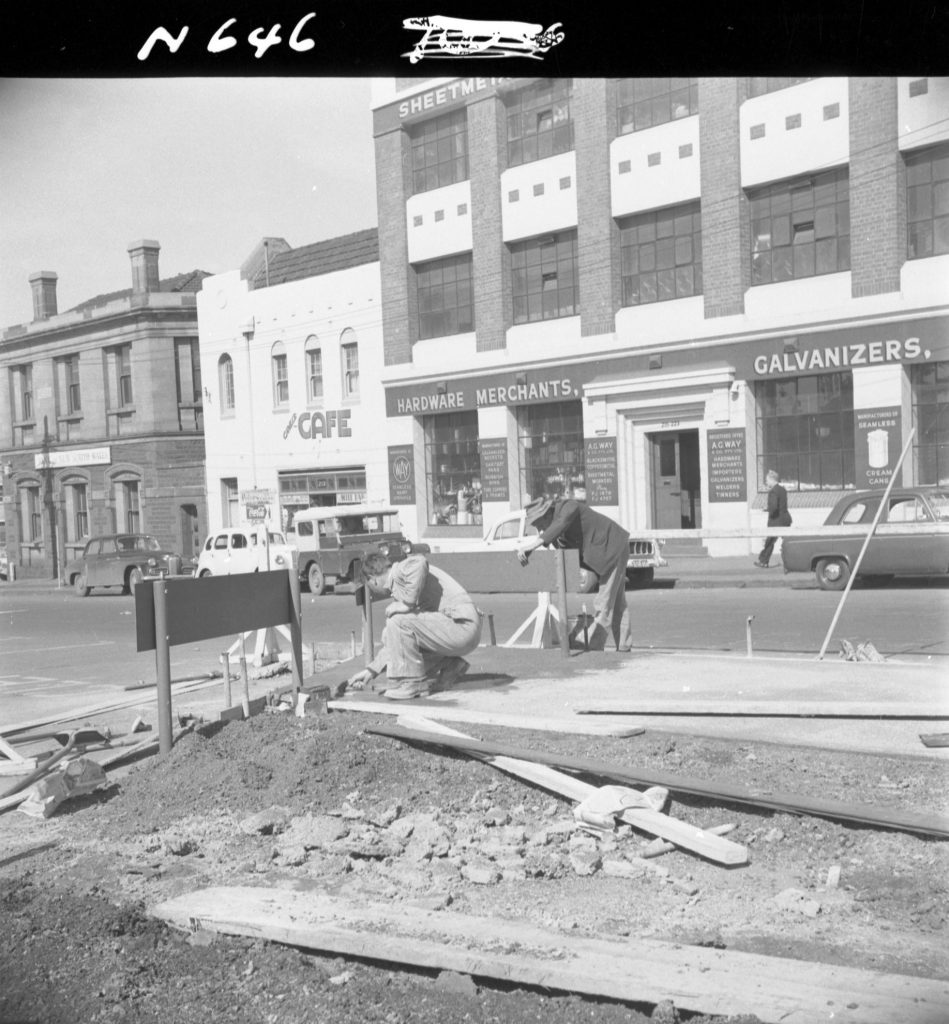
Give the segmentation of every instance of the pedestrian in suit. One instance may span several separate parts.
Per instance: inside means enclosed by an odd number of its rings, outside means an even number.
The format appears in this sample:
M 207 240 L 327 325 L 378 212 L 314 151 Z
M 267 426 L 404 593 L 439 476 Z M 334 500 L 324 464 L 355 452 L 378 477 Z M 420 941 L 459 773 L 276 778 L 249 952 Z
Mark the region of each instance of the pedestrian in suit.
M 542 545 L 553 545 L 578 551 L 581 566 L 596 573 L 599 579 L 599 588 L 594 599 L 594 627 L 588 643 L 591 650 L 604 650 L 606 637 L 612 635 L 618 651 L 629 651 L 631 647 L 630 621 L 625 591 L 627 562 L 629 557 L 629 533 L 615 521 L 575 499 L 555 499 L 544 497 L 531 502 L 526 508 L 526 523 L 534 525 L 539 533 L 522 541 L 516 550 L 521 565 L 526 565 L 531 551 Z
M 780 483 L 779 474 L 774 470 L 769 470 L 766 475 L 766 482 L 769 486 L 767 510 L 768 514 L 768 526 L 790 526 L 793 522 L 788 510 L 786 489 Z M 754 565 L 760 568 L 770 568 L 770 561 L 777 538 L 773 536 L 768 536 Z

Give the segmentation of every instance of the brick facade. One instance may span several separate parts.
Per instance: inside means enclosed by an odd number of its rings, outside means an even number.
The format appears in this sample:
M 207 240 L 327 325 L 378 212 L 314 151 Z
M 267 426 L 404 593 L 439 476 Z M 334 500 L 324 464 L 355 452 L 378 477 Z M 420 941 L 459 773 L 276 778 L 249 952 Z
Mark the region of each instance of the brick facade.
M 405 200 L 411 189 L 411 168 L 407 134 L 401 130 L 393 130 L 375 139 L 377 195 L 383 319 L 385 324 L 385 343 L 384 360 L 386 365 L 410 362 L 415 329 L 410 309 L 410 299 L 414 303 L 414 290 L 409 288 L 411 269 L 409 265 Z

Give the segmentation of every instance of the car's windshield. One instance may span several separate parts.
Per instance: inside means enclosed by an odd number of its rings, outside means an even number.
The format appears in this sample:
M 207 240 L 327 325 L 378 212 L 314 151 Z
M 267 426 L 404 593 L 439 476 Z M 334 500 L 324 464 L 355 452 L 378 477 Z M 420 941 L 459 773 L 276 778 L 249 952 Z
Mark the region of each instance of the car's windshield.
M 944 521 L 949 521 L 949 491 L 939 491 L 930 495 L 930 504 L 937 520 Z
M 160 545 L 157 539 L 153 536 L 141 535 L 126 535 L 117 538 L 118 549 L 120 553 L 124 553 L 140 551 L 156 551 L 160 550 Z

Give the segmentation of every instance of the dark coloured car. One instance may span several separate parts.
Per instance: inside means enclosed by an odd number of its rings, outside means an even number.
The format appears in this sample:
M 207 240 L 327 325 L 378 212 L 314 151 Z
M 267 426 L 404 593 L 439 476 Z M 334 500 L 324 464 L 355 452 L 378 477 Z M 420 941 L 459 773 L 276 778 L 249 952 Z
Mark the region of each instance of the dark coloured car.
M 897 575 L 928 575 L 949 573 L 949 488 L 945 487 L 893 488 L 890 493 L 876 533 L 870 541 L 858 571 L 858 578 L 886 581 Z M 784 538 L 782 556 L 785 572 L 814 572 L 819 588 L 826 590 L 843 590 L 851 576 L 868 530 L 876 515 L 885 490 L 854 491 L 838 501 L 824 522 L 825 527 L 864 527 L 862 534 L 855 528 L 853 535 L 789 536 Z
M 95 536 L 88 541 L 80 557 L 67 563 L 64 572 L 65 581 L 83 598 L 95 587 L 121 587 L 123 593 L 129 594 L 138 583 L 145 579 L 156 579 L 164 575 L 193 575 L 195 564 L 193 559 L 184 559 L 176 553 L 165 550 L 154 536 L 134 533 Z

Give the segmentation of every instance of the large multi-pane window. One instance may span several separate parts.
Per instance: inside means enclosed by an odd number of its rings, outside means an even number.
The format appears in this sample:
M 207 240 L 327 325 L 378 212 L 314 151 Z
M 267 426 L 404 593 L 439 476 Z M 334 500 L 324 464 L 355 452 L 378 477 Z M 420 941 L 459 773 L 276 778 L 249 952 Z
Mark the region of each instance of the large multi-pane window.
M 693 115 L 698 113 L 698 84 L 696 78 L 678 77 L 663 78 L 639 78 L 621 79 L 617 84 L 618 132 L 622 135 Z
M 578 259 L 577 254 L 577 232 L 574 230 L 515 243 L 510 246 L 512 270 L 513 322 L 519 324 L 547 319 L 576 315 L 579 309 Z
M 33 399 L 32 364 L 23 364 L 12 368 L 12 388 L 14 404 L 13 416 L 14 422 L 33 421 Z
M 463 108 L 426 121 L 412 128 L 410 139 L 413 180 L 413 193 L 418 193 L 466 180 L 469 175 L 468 165 L 467 122 L 466 112 Z
M 521 90 L 506 100 L 508 151 L 508 166 L 516 166 L 570 151 L 574 148 L 572 119 L 570 107 L 573 89 L 572 79 L 545 79 Z
M 468 253 L 427 262 L 416 267 L 416 276 L 419 324 L 417 337 L 424 339 L 474 331 L 474 312 L 472 286 L 472 255 Z
M 81 412 L 81 395 L 79 371 L 79 354 L 73 354 L 57 359 L 55 367 L 59 416 L 73 416 Z
M 65 486 L 66 508 L 66 538 L 67 542 L 79 543 L 89 536 L 89 517 L 87 495 L 87 485 L 83 483 L 76 483 Z
M 519 463 L 523 489 L 531 499 L 546 495 L 555 496 L 569 494 L 573 488 L 585 486 L 582 404 L 579 400 L 526 406 L 520 410 L 518 432 Z
M 758 490 L 766 490 L 765 474 L 771 469 L 777 470 L 787 490 L 830 490 L 855 486 L 852 372 L 847 371 L 759 382 L 756 386 L 757 412 Z
M 949 361 L 941 361 L 912 366 L 913 424 L 916 430 L 914 444 L 916 455 L 917 479 L 920 484 L 949 485 Z
M 477 411 L 444 414 L 425 418 L 423 424 L 426 452 L 426 480 L 429 503 L 429 520 L 432 525 L 480 525 L 482 521 L 482 494 L 480 458 L 478 444 L 478 418 Z
M 811 80 L 807 77 L 750 77 L 749 82 L 749 96 L 754 97 L 781 90 Z
M 307 397 L 309 402 L 317 402 L 322 400 L 324 392 L 323 387 L 323 374 L 322 351 L 318 338 L 314 335 L 307 337 L 305 345 L 305 365 L 307 381 Z
M 236 478 L 221 478 L 221 485 L 222 523 L 224 527 L 231 527 L 239 525 L 239 501 L 238 482 Z
M 273 403 L 275 407 L 285 406 L 289 404 L 289 386 L 287 357 L 284 344 L 278 341 L 272 346 L 271 357 L 273 392 Z
M 219 358 L 218 367 L 220 401 L 221 415 L 227 415 L 233 414 L 235 406 L 234 366 L 232 357 L 226 353 Z
M 186 430 L 203 430 L 203 400 L 198 339 L 180 339 L 175 339 L 175 358 L 179 429 Z
M 845 167 L 814 175 L 776 183 L 748 193 L 752 226 L 752 285 L 758 285 L 850 270 L 849 178 Z
M 340 349 L 341 353 L 342 387 L 344 399 L 353 400 L 359 398 L 359 370 L 358 343 L 355 332 L 351 328 L 347 328 L 342 332 Z
M 623 292 L 622 305 L 628 306 L 668 300 L 701 294 L 703 289 L 702 267 L 701 217 L 700 204 L 697 202 L 636 215 L 620 223 L 621 268 Z
M 115 488 L 115 507 L 114 514 L 116 530 L 123 532 L 139 532 L 141 528 L 141 517 L 139 488 L 137 480 L 123 480 L 116 483 Z
M 118 403 L 122 408 L 133 404 L 131 356 L 131 344 L 126 344 L 115 348 L 115 359 Z
M 29 485 L 21 488 L 19 508 L 20 520 L 20 536 L 24 542 L 34 544 L 43 540 L 42 507 L 39 485 Z
M 949 253 L 949 144 L 942 144 L 917 153 L 908 154 L 905 159 L 907 194 L 907 259 L 916 259 Z

